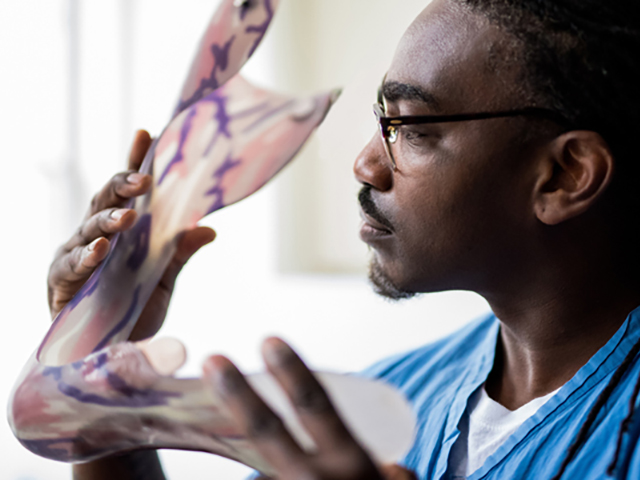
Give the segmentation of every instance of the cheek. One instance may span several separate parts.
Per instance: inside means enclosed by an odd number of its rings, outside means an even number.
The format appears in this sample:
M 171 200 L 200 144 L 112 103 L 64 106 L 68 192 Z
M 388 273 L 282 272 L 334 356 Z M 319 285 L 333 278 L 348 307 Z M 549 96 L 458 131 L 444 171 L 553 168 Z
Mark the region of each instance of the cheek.
M 435 275 L 441 279 L 480 268 L 492 257 L 491 246 L 497 244 L 497 238 L 504 234 L 511 216 L 503 179 L 489 169 L 482 171 L 457 162 L 446 166 L 439 165 L 423 170 L 421 175 L 414 174 L 398 180 L 394 186 L 396 202 L 392 213 L 397 236 L 397 245 L 392 260 L 397 275 L 403 283 L 417 284 Z
M 399 180 L 395 186 L 398 197 L 398 214 L 402 219 L 402 233 L 410 234 L 417 241 L 421 240 L 420 235 L 424 235 L 424 240 L 445 237 L 450 241 L 462 234 L 467 226 L 475 223 L 479 214 L 487 204 L 495 190 L 490 184 L 490 176 L 485 181 L 485 176 L 480 175 L 460 162 L 452 162 L 448 163 L 444 160 L 425 167 L 418 173 L 413 171 L 403 186 Z
M 397 201 L 394 215 L 397 238 L 397 260 L 402 263 L 402 268 L 412 270 L 421 271 L 425 268 L 434 268 L 436 263 L 448 257 L 460 255 L 460 251 L 468 248 L 468 239 L 477 233 L 478 205 L 477 199 L 479 192 L 474 191 L 473 185 L 466 174 L 451 175 L 443 169 L 429 169 L 428 175 L 412 176 L 410 180 L 403 184 L 399 180 L 394 187 Z
M 393 187 L 388 193 L 384 207 L 396 231 L 391 247 L 378 251 L 378 256 L 386 270 L 398 285 L 413 291 L 427 291 L 443 288 L 465 288 L 477 283 L 488 267 L 502 261 L 522 238 L 524 219 L 526 223 L 531 177 L 527 172 L 527 161 L 521 147 L 513 148 L 504 136 L 504 127 L 497 134 L 485 125 L 469 125 L 441 143 L 433 154 L 424 158 L 424 162 L 394 175 Z

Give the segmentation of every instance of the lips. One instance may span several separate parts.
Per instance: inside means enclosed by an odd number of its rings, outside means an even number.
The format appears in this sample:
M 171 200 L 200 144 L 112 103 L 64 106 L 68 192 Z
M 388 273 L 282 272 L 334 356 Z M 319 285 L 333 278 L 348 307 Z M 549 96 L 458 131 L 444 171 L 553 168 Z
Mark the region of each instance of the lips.
M 365 222 L 361 226 L 359 233 L 360 239 L 365 243 L 377 249 L 383 242 L 392 238 L 392 233 L 387 230 L 382 230 L 375 227 Z
M 361 209 L 360 211 L 360 215 L 364 223 L 364 225 L 368 227 L 381 233 L 387 234 L 391 234 L 392 232 L 390 228 L 375 219 L 366 213 Z
M 379 210 L 377 204 L 373 201 L 372 194 L 372 185 L 364 185 L 361 189 L 358 195 L 358 200 L 361 207 L 361 215 L 364 215 L 363 220 L 368 223 L 382 230 L 393 231 L 392 225 Z
M 390 224 L 379 211 L 377 206 L 373 200 L 371 194 L 372 187 L 366 184 L 359 193 L 358 198 L 361 208 L 360 213 L 363 223 L 360 232 L 360 237 L 364 242 L 369 244 L 374 243 L 392 235 L 393 229 Z
M 389 228 L 363 211 L 361 209 L 360 214 L 363 221 L 359 234 L 362 241 L 375 248 L 381 247 L 383 242 L 391 238 L 393 233 Z

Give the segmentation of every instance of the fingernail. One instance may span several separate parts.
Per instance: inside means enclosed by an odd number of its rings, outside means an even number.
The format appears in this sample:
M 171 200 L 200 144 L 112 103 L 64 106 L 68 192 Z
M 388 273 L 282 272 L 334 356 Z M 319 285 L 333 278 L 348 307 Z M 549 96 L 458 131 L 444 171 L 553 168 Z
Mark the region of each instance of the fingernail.
M 144 174 L 136 173 L 132 173 L 127 176 L 126 181 L 130 184 L 137 185 L 141 184 L 145 177 L 145 175 Z
M 117 209 L 113 211 L 112 211 L 110 215 L 111 219 L 112 219 L 116 221 L 120 220 L 129 210 L 127 209 Z
M 102 238 L 98 238 L 91 242 L 87 247 L 87 251 L 90 252 L 94 251 L 95 248 L 98 243 L 101 239 Z
M 272 365 L 282 366 L 288 363 L 296 356 L 289 346 L 280 340 L 271 339 L 265 342 L 263 352 L 265 360 Z

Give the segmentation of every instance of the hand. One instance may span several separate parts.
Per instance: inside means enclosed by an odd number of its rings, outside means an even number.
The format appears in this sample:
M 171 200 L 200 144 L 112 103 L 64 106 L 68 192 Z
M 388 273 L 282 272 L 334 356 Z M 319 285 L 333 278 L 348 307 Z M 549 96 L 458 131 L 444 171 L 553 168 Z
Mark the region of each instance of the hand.
M 94 197 L 86 217 L 77 231 L 57 252 L 49 271 L 48 282 L 48 298 L 51 315 L 54 318 L 78 291 L 109 252 L 110 240 L 116 233 L 128 230 L 136 223 L 137 215 L 134 210 L 125 208 L 130 199 L 140 196 L 148 192 L 152 184 L 152 177 L 137 172 L 152 142 L 149 133 L 141 130 L 136 134 L 129 157 L 128 170 L 114 176 Z M 197 250 L 214 240 L 216 232 L 206 227 L 196 227 L 195 229 L 185 232 L 179 240 L 176 253 L 143 311 L 130 339 L 134 341 L 150 337 L 158 331 L 165 317 L 177 276 L 184 265 Z
M 277 473 L 273 478 L 279 480 L 405 480 L 416 479 L 413 474 L 397 466 L 379 469 L 364 450 L 353 437 L 338 415 L 320 384 L 295 352 L 280 339 L 270 338 L 263 344 L 263 355 L 267 369 L 283 388 L 302 424 L 313 439 L 318 451 L 310 454 L 303 451 L 286 429 L 282 421 L 260 398 L 252 389 L 237 368 L 223 356 L 211 356 L 204 365 L 204 377 L 222 397 L 239 428 L 254 445 L 258 452 L 267 460 Z

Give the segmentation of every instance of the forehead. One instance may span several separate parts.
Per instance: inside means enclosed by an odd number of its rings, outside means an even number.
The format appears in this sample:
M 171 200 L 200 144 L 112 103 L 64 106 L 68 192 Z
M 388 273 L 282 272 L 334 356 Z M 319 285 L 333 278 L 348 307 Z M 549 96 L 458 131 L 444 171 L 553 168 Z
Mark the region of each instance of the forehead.
M 507 62 L 502 62 L 499 58 L 511 56 L 510 51 L 515 48 L 513 39 L 493 25 L 483 16 L 473 12 L 455 0 L 434 0 L 413 23 L 402 38 L 387 76 L 387 81 L 414 86 L 433 96 L 437 102 L 440 110 L 448 113 L 496 108 L 511 108 L 517 88 L 517 73 L 515 68 L 507 68 Z

